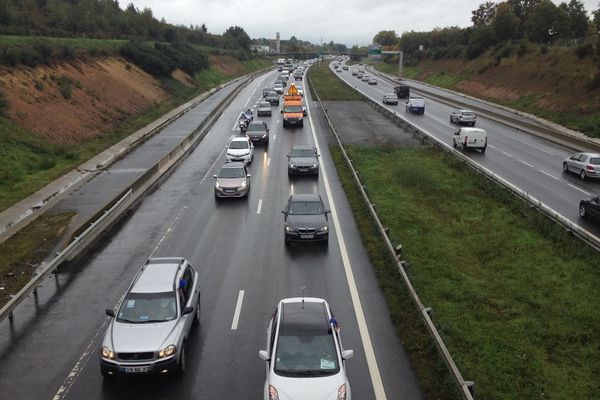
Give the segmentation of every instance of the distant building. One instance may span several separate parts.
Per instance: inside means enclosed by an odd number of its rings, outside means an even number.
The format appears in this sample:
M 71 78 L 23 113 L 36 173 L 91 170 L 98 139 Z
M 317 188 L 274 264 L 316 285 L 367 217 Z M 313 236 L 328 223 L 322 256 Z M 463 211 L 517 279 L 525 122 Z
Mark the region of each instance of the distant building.
M 278 31 L 276 34 L 276 53 L 279 54 L 280 52 L 280 35 Z
M 271 50 L 269 46 L 267 45 L 251 45 L 251 50 L 254 51 L 263 53 L 267 53 L 271 52 Z

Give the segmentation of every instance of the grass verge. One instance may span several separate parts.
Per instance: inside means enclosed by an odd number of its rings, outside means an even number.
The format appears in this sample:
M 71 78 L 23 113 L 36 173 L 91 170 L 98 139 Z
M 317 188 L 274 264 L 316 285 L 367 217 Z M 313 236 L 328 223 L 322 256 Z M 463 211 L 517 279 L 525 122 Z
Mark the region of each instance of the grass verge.
M 65 228 L 75 213 L 45 214 L 36 219 L 35 224 L 30 224 L 16 234 L 9 240 L 0 244 L 0 281 L 0 307 L 4 306 L 9 299 L 11 294 L 16 294 L 32 277 L 38 264 L 45 259 L 47 255 L 56 244 Z
M 369 191 L 383 224 L 388 227 L 394 242 L 403 244 L 403 254 L 411 266 L 409 275 L 423 303 L 434 309 L 433 319 L 464 377 L 477 382 L 477 397 L 488 399 L 593 399 L 600 393 L 600 332 L 600 309 L 596 306 L 600 293 L 600 259 L 595 252 L 510 194 L 472 172 L 451 157 L 434 149 L 383 148 L 352 145 L 347 150 Z M 399 280 L 381 259 L 382 249 L 377 249 L 378 236 L 356 196 L 338 155 L 336 164 L 396 325 L 427 395 L 432 398 L 449 398 L 446 394 L 437 392 L 439 383 L 434 377 L 440 369 L 423 350 L 428 349 L 412 331 L 410 313 L 415 308 L 401 303 L 403 288 L 393 281 Z
M 362 95 L 352 89 L 335 76 L 335 75 L 329 68 L 327 62 L 321 62 L 313 65 L 308 72 L 308 76 L 312 81 L 313 85 L 317 88 L 319 96 L 322 101 L 363 101 Z M 311 93 L 315 98 L 315 94 L 311 85 L 310 86 Z

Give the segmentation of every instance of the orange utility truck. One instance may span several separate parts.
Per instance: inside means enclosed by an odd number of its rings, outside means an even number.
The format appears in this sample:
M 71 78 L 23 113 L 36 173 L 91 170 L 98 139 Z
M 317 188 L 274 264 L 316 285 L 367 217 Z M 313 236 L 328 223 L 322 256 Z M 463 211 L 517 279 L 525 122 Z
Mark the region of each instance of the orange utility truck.
M 283 107 L 281 111 L 283 118 L 283 127 L 294 126 L 303 126 L 303 118 L 306 114 L 306 108 L 302 106 L 302 97 L 293 83 L 284 97 Z

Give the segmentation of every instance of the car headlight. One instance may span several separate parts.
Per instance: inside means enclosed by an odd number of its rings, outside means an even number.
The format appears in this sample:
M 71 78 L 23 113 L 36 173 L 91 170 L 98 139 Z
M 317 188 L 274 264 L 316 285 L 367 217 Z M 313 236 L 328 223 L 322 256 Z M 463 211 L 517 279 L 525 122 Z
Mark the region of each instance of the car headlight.
M 247 185 L 246 181 L 244 181 L 241 183 L 241 187 L 242 189 L 247 187 Z
M 317 168 L 318 167 L 318 163 L 316 163 L 312 165 L 312 168 Z
M 291 168 L 295 168 L 295 165 L 293 164 L 289 164 L 290 169 Z
M 328 226 L 326 225 L 319 229 L 320 232 L 327 232 L 328 230 Z
M 278 393 L 276 389 L 271 385 L 269 385 L 269 400 L 279 400 Z
M 346 400 L 346 384 L 344 384 L 339 387 L 338 392 L 337 400 Z
M 267 134 L 265 134 L 261 136 L 263 137 L 261 138 L 266 138 L 267 136 Z
M 294 232 L 294 229 L 288 226 L 285 227 L 286 232 Z
M 107 359 L 114 359 L 115 357 L 115 353 L 105 346 L 104 345 L 101 349 L 101 357 Z
M 159 358 L 163 358 L 168 357 L 176 353 L 177 350 L 175 345 L 169 345 L 164 349 L 160 351 L 159 350 L 158 356 Z

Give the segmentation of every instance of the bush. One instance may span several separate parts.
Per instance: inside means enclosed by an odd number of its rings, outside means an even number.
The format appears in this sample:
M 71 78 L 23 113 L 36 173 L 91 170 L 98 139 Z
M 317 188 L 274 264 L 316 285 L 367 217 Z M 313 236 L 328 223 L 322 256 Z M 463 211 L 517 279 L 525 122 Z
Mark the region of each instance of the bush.
M 592 91 L 600 88 L 600 71 L 597 71 L 591 79 L 587 84 L 586 86 L 588 90 Z
M 59 89 L 62 95 L 65 99 L 70 99 L 72 95 L 72 92 L 73 80 L 67 76 L 63 75 L 57 79 L 57 84 L 58 82 Z
M 38 91 L 42 92 L 43 91 L 45 86 L 43 82 L 35 80 L 35 87 Z
M 42 60 L 41 56 L 34 48 L 30 47 L 24 47 L 20 50 L 19 59 L 20 63 L 29 67 L 35 67 L 42 64 Z
M 155 76 L 169 76 L 173 70 L 178 68 L 192 75 L 209 66 L 209 61 L 207 56 L 199 50 L 189 45 L 180 43 L 173 44 L 157 43 L 153 46 L 137 42 L 130 42 L 122 48 L 121 53 L 125 58 L 134 63 L 147 72 Z
M 528 47 L 527 42 L 523 41 L 522 41 L 519 46 L 517 50 L 517 56 L 520 57 L 524 56 L 527 52 L 528 51 Z
M 34 43 L 33 46 L 34 51 L 38 54 L 39 58 L 39 64 L 49 65 L 52 61 L 53 57 L 53 47 L 48 41 L 44 40 L 39 40 Z
M 71 46 L 66 44 L 61 47 L 60 51 L 60 55 L 63 60 L 69 61 L 74 60 L 76 56 L 76 52 L 74 48 Z
M 4 92 L 5 91 L 0 90 L 0 115 L 4 115 L 5 111 L 8 110 L 9 106 L 9 103 Z
M 594 49 L 591 43 L 588 42 L 575 48 L 575 53 L 578 58 L 582 59 L 588 56 L 590 56 L 594 54 Z

